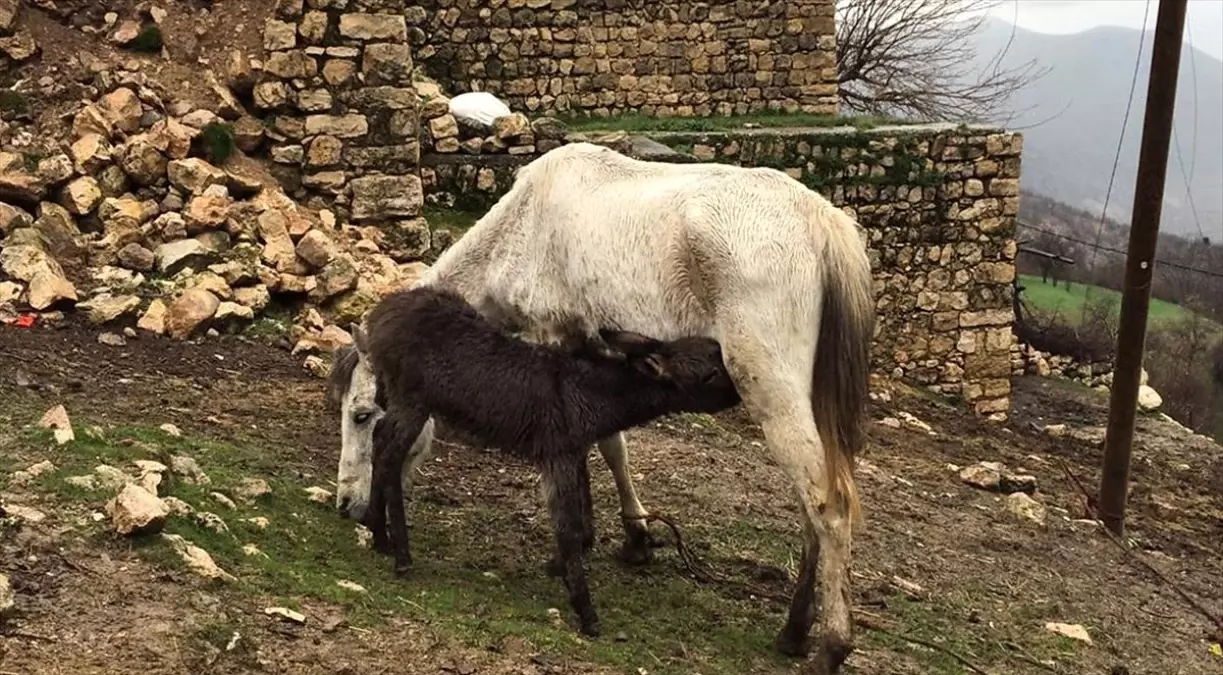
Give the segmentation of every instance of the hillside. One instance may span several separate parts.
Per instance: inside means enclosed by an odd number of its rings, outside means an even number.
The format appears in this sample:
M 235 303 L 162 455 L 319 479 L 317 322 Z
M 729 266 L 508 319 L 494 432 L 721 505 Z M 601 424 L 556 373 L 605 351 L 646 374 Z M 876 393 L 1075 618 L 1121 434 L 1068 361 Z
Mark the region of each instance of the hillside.
M 1023 188 L 1098 213 L 1104 202 L 1141 35 L 1139 31 L 1107 26 L 1072 35 L 1048 35 L 1017 28 L 1001 20 L 986 21 L 977 37 L 976 51 L 982 64 L 1002 50 L 1015 34 L 1002 64 L 1006 68 L 1034 60 L 1052 70 L 1012 98 L 1014 117 L 1006 126 L 1024 131 Z M 1198 233 L 1186 193 L 1185 174 L 1190 174 L 1193 197 L 1203 231 L 1216 240 L 1223 234 L 1223 122 L 1223 62 L 1187 46 L 1182 55 L 1174 128 L 1186 171 L 1182 174 L 1175 150 L 1170 158 L 1164 217 L 1165 231 L 1186 235 Z M 1109 207 L 1109 216 L 1127 223 L 1132 205 L 1152 36 L 1147 33 L 1132 110 Z

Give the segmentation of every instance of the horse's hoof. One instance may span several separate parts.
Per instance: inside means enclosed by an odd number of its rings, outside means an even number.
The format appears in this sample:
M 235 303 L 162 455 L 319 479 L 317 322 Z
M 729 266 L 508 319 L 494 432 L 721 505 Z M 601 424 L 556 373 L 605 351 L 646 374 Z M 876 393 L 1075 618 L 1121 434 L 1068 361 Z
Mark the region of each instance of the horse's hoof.
M 403 563 L 399 563 L 397 562 L 394 567 L 394 572 L 395 576 L 401 579 L 405 579 L 410 577 L 412 572 L 412 567 L 411 562 Z
M 647 565 L 652 562 L 653 556 L 653 548 L 645 541 L 638 542 L 626 542 L 621 548 L 617 556 L 621 562 L 627 565 L 634 566 L 642 566 Z
M 777 651 L 786 656 L 797 658 L 806 658 L 810 653 L 812 644 L 812 640 L 809 634 L 797 636 L 791 635 L 789 630 L 783 630 L 775 640 L 775 647 Z
M 598 620 L 582 623 L 581 632 L 586 636 L 592 638 L 598 638 L 601 634 L 601 630 Z

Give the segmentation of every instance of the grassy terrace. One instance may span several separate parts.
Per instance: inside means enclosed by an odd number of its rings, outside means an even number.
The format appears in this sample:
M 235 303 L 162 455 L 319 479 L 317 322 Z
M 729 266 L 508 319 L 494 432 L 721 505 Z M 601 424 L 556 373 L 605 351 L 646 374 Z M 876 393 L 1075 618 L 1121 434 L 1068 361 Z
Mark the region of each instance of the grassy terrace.
M 608 117 L 574 117 L 564 119 L 570 130 L 578 132 L 602 131 L 653 132 L 723 132 L 749 128 L 801 128 L 806 127 L 823 128 L 843 126 L 852 126 L 864 131 L 881 125 L 905 123 L 901 120 L 875 116 L 836 116 L 794 113 L 763 113 L 754 115 L 699 117 L 678 117 L 664 118 L 642 115 L 624 115 Z
M 1055 313 L 1072 322 L 1078 322 L 1083 315 L 1084 305 L 1090 297 L 1094 299 L 1102 299 L 1115 304 L 1115 311 L 1119 316 L 1121 296 L 1117 291 L 1101 287 L 1070 282 L 1068 289 L 1063 281 L 1055 284 L 1043 282 L 1039 276 L 1020 275 L 1021 283 L 1025 289 L 1022 296 L 1034 309 L 1051 314 Z M 1173 322 L 1190 317 L 1192 312 L 1180 306 L 1169 302 L 1152 298 L 1149 319 L 1152 324 Z

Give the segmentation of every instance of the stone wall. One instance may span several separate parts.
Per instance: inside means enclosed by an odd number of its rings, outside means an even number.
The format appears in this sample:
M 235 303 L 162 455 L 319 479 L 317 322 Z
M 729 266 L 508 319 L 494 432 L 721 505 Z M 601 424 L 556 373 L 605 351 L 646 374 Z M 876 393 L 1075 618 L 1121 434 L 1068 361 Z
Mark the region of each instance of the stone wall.
M 699 116 L 755 113 L 769 109 L 836 115 L 835 0 L 778 0 L 773 2 L 660 0 L 426 0 L 410 8 L 408 16 L 421 65 L 452 94 L 475 90 L 493 92 L 517 110 L 536 112 L 576 112 L 603 115 L 631 112 L 659 116 Z
M 265 58 L 250 96 L 268 127 L 271 157 L 277 166 L 277 177 L 291 191 L 322 196 L 342 220 L 379 226 L 399 244 L 400 257 L 425 254 L 430 247 L 430 232 L 422 217 L 423 198 L 419 174 L 420 152 L 418 126 L 420 99 L 413 84 L 414 62 L 408 40 L 408 17 L 415 6 L 400 0 L 279 0 L 275 14 L 263 28 Z
M 995 129 L 932 125 L 859 131 L 852 128 L 828 129 L 756 130 L 722 133 L 653 133 L 650 137 L 706 161 L 779 168 L 852 213 L 868 231 L 879 319 L 874 349 L 874 368 L 970 402 L 981 414 L 1005 413 L 1009 408 L 1012 342 L 1012 283 L 1015 273 L 1014 221 L 1018 208 L 1022 136 Z M 515 170 L 536 155 L 430 155 L 421 158 L 427 200 L 482 210 L 511 186 Z

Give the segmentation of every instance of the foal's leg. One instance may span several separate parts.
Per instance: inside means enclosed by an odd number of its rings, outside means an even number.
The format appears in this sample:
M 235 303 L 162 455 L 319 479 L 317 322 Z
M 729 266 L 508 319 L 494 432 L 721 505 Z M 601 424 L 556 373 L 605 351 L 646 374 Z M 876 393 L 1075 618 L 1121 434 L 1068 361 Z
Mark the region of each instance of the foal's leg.
M 414 442 L 421 433 L 428 416 L 422 411 L 414 409 L 398 409 L 392 419 L 394 423 L 384 426 L 380 424 L 375 429 L 375 443 L 384 447 L 382 466 L 382 486 L 386 507 L 390 545 L 395 562 L 394 570 L 397 575 L 404 576 L 409 573 L 411 566 L 410 542 L 404 503 L 405 501 L 403 476 L 408 454 L 415 446 Z
M 587 553 L 592 549 L 595 542 L 595 536 L 593 506 L 593 501 L 590 489 L 590 481 L 587 457 L 583 454 L 578 473 L 581 521 L 582 529 L 582 550 Z M 544 566 L 547 575 L 554 577 L 564 577 L 566 569 L 558 549 Z M 549 484 L 545 480 L 544 485 L 545 502 L 550 488 Z
M 385 465 L 387 455 L 393 452 L 388 444 L 390 436 L 387 432 L 395 423 L 393 416 L 388 413 L 376 422 L 372 436 L 373 440 L 371 463 L 371 480 L 369 492 L 369 503 L 364 517 L 361 523 L 371 531 L 373 538 L 372 547 L 375 552 L 386 554 L 391 553 L 390 543 L 387 530 L 386 508 L 387 503 L 384 485 L 388 481 Z M 380 434 L 379 429 L 384 429 Z
M 649 563 L 652 558 L 652 549 L 659 544 L 651 536 L 646 519 L 649 514 L 639 500 L 630 472 L 628 453 L 622 431 L 597 442 L 597 446 L 603 458 L 613 475 L 620 502 L 620 514 L 625 533 L 625 541 L 619 555 L 622 560 L 629 564 L 637 565 Z
M 565 460 L 552 462 L 543 467 L 542 476 L 557 543 L 558 556 L 564 569 L 563 580 L 569 592 L 570 604 L 578 616 L 582 633 L 593 637 L 599 635 L 599 624 L 588 586 L 583 546 L 584 530 L 582 511 L 583 488 L 580 465 L 567 457 Z

